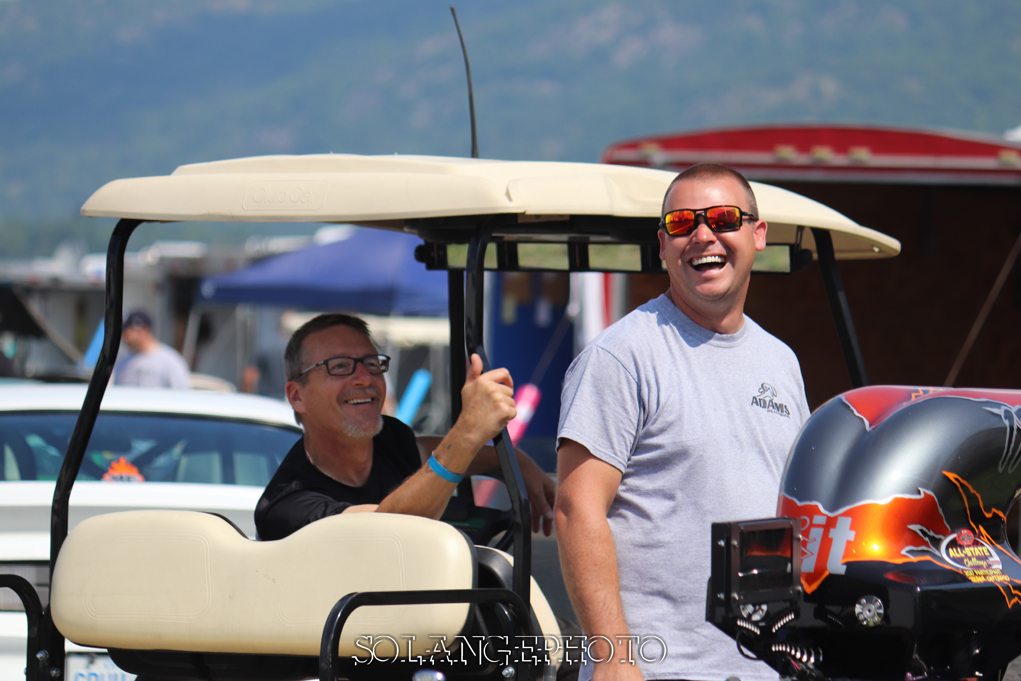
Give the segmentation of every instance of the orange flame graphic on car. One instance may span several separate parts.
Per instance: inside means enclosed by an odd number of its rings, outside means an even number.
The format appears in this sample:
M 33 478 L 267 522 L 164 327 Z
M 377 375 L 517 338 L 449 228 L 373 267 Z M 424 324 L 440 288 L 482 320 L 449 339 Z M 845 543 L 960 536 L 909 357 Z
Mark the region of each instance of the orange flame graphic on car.
M 958 475 L 953 473 L 944 471 L 944 475 L 956 485 L 965 501 L 969 524 L 976 537 L 988 544 L 996 547 L 998 554 L 1009 557 L 1016 563 L 1021 564 L 1021 560 L 1009 549 L 994 541 L 986 530 L 984 525 L 977 522 L 971 515 L 974 508 L 987 520 L 997 518 L 1005 522 L 1005 514 L 997 509 L 993 508 L 986 510 L 981 496 L 968 482 Z M 1021 590 L 1010 583 L 997 583 L 996 585 L 1003 595 L 1008 607 L 1021 604 Z
M 948 563 L 940 551 L 941 542 L 954 533 L 946 521 L 935 495 L 930 490 L 920 490 L 919 495 L 898 495 L 883 501 L 868 501 L 830 514 L 818 502 L 801 502 L 785 494 L 781 496 L 779 515 L 799 519 L 802 538 L 802 585 L 807 593 L 813 593 L 830 574 L 844 574 L 848 563 L 863 561 L 880 561 L 897 564 L 932 561 L 946 568 L 961 572 L 958 568 Z M 989 520 L 1005 521 L 1004 513 L 994 507 L 987 510 L 981 496 L 972 485 L 955 473 L 943 471 L 944 475 L 957 487 L 965 503 L 970 529 L 978 540 L 997 549 L 997 555 L 1007 557 L 1021 566 L 1021 560 L 1010 549 L 995 541 L 985 527 Z M 1021 587 L 1001 574 L 1002 581 L 993 583 L 1003 595 L 1008 607 L 1021 604 Z

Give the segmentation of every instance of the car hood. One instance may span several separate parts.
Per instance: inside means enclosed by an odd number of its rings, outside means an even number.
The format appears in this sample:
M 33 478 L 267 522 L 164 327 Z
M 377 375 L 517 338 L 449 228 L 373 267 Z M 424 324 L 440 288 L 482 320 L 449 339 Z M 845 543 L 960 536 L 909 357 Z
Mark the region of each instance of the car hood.
M 87 517 L 113 512 L 140 509 L 180 509 L 210 512 L 226 516 L 250 538 L 255 538 L 254 509 L 263 490 L 259 487 L 231 485 L 145 482 L 114 482 L 80 481 L 75 483 L 70 499 L 70 529 Z M 0 487 L 0 561 L 27 560 L 49 560 L 50 516 L 55 482 L 1 482 Z

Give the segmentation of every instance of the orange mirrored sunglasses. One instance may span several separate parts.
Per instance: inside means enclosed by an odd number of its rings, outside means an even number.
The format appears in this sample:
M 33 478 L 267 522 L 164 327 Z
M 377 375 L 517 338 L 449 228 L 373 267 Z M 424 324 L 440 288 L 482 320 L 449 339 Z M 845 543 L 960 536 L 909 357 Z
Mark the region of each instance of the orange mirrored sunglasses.
M 745 218 L 756 220 L 757 216 L 743 211 L 737 206 L 722 205 L 698 209 L 681 209 L 668 212 L 662 219 L 660 225 L 670 236 L 687 236 L 696 229 L 699 213 L 704 216 L 706 224 L 712 232 L 716 233 L 736 231 L 740 228 Z

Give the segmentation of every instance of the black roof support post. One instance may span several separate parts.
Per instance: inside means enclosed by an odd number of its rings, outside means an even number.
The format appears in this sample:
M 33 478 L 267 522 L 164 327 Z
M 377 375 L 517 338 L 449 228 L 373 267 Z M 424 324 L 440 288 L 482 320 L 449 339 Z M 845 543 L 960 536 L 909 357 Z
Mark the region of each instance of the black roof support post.
M 51 584 L 55 563 L 68 532 L 69 518 L 69 498 L 90 438 L 120 345 L 123 316 L 124 258 L 129 237 L 142 220 L 121 219 L 116 226 L 108 244 L 106 267 L 105 329 L 103 347 L 91 377 L 85 398 L 74 429 L 56 482 L 51 512 L 50 575 Z M 65 667 L 65 650 L 64 639 L 53 625 L 50 607 L 47 606 L 42 627 L 41 643 L 44 647 L 39 654 L 47 656 L 52 678 L 62 678 Z
M 26 681 L 40 681 L 50 678 L 48 661 L 48 656 L 44 657 L 37 655 L 40 651 L 40 626 L 44 617 L 43 610 L 39 596 L 34 585 L 20 575 L 12 574 L 0 574 L 0 588 L 11 588 L 21 601 L 26 616 L 27 626 L 26 663 L 25 671 Z
M 447 270 L 448 288 L 449 360 L 450 427 L 456 421 L 461 411 L 461 390 L 466 378 L 466 367 L 464 325 L 465 308 L 464 293 L 464 273 L 460 270 Z M 464 479 L 457 486 L 457 496 L 469 499 L 474 505 L 474 495 L 471 479 Z
M 462 271 L 453 269 L 447 270 L 448 286 L 449 343 L 450 365 L 449 379 L 450 401 L 450 426 L 456 421 L 461 411 L 461 391 L 466 378 L 465 335 L 465 292 L 464 275 Z
M 512 588 L 526 604 L 530 604 L 531 546 L 531 509 L 521 473 L 508 431 L 505 427 L 493 440 L 500 466 L 502 476 L 507 488 L 513 512 L 511 528 L 513 535 L 513 571 Z M 466 267 L 465 312 L 465 337 L 468 355 L 476 352 L 482 360 L 484 372 L 491 369 L 483 346 L 484 312 L 484 272 L 485 250 L 491 234 L 500 222 L 490 219 L 481 224 L 469 244 Z
M 869 383 L 842 282 L 836 266 L 834 249 L 830 232 L 823 229 L 811 228 L 816 246 L 816 253 L 820 266 L 826 292 L 837 329 L 839 339 L 853 388 L 863 387 Z

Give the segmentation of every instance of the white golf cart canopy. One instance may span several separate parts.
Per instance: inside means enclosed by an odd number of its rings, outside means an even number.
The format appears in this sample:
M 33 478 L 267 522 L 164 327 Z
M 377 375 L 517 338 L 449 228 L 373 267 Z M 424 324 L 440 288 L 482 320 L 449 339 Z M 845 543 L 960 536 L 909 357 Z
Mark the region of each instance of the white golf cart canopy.
M 349 223 L 409 231 L 429 238 L 436 219 L 443 220 L 444 240 L 455 241 L 460 231 L 465 242 L 477 224 L 449 218 L 494 215 L 516 216 L 516 220 L 493 231 L 493 239 L 554 241 L 557 235 L 579 239 L 636 243 L 653 239 L 665 190 L 675 174 L 667 171 L 615 165 L 555 162 L 532 162 L 414 156 L 326 155 L 257 157 L 181 166 L 169 176 L 114 180 L 101 188 L 82 206 L 81 215 L 156 221 L 293 222 Z M 816 201 L 777 187 L 752 182 L 762 218 L 769 223 L 769 244 L 796 244 L 801 233 L 801 248 L 817 253 L 811 227 L 831 232 L 835 259 L 885 258 L 899 254 L 899 241 L 861 225 Z M 586 217 L 612 220 L 575 220 Z
M 424 242 L 415 255 L 429 269 L 449 270 L 451 348 L 461 345 L 462 317 L 468 322 L 468 346 L 474 344 L 470 328 L 481 325 L 482 308 L 471 280 L 470 242 L 477 237 L 494 245 L 487 253 L 483 242 L 480 269 L 663 273 L 657 234 L 665 188 L 677 176 L 671 171 L 607 164 L 517 161 L 399 155 L 371 156 L 323 154 L 319 155 L 256 157 L 180 166 L 172 175 L 116 180 L 100 188 L 82 207 L 83 216 L 120 218 L 127 234 L 139 223 L 181 221 L 350 223 L 417 234 Z M 769 225 L 766 250 L 756 256 L 754 271 L 791 274 L 818 261 L 853 387 L 869 383 L 835 261 L 886 258 L 899 254 L 899 241 L 861 225 L 822 204 L 788 190 L 753 182 L 760 215 Z M 462 377 L 455 367 L 450 381 L 456 409 Z M 468 271 L 467 288 L 461 270 Z M 452 355 L 452 366 L 462 363 Z

